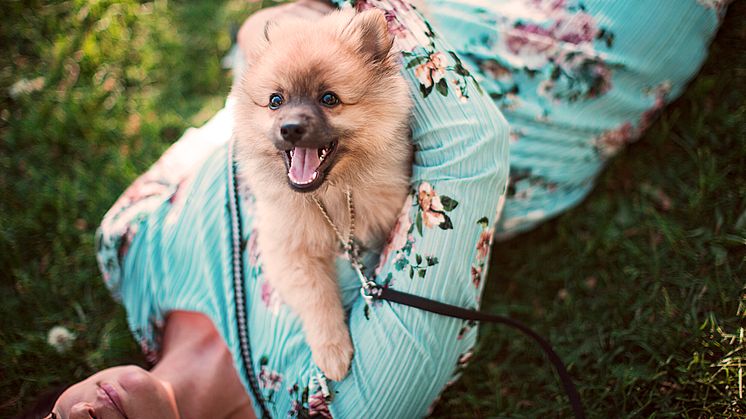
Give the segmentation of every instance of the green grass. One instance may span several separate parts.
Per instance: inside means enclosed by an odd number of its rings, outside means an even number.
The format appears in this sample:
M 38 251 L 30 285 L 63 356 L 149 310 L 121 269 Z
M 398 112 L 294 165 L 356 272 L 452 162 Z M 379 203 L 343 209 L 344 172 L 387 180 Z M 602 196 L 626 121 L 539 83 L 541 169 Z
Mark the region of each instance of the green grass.
M 5 1 L 2 9 L 0 73 L 0 417 L 11 416 L 47 387 L 82 379 L 96 370 L 118 364 L 144 362 L 126 327 L 123 310 L 112 301 L 100 280 L 93 253 L 93 232 L 106 210 L 137 174 L 145 170 L 187 127 L 201 124 L 222 106 L 231 76 L 220 68 L 220 60 L 230 46 L 231 32 L 251 10 L 243 0 L 206 2 L 166 1 L 143 3 L 132 0 L 88 3 L 79 0 L 54 3 Z M 746 3 L 733 4 L 706 66 L 682 98 L 672 105 L 643 139 L 614 160 L 591 197 L 578 208 L 528 234 L 494 248 L 484 308 L 520 319 L 549 337 L 570 367 L 591 417 L 746 417 L 746 402 L 739 397 L 738 365 L 745 357 L 743 342 L 737 338 L 744 320 L 746 252 Z M 462 380 L 446 391 L 434 412 L 434 417 L 512 417 L 569 416 L 569 409 L 554 372 L 536 347 L 513 330 L 484 325 L 475 357 Z M 59 354 L 45 342 L 48 329 L 63 324 L 78 335 L 71 350 Z M 9 89 L 21 79 L 44 78 L 38 89 L 11 97 Z

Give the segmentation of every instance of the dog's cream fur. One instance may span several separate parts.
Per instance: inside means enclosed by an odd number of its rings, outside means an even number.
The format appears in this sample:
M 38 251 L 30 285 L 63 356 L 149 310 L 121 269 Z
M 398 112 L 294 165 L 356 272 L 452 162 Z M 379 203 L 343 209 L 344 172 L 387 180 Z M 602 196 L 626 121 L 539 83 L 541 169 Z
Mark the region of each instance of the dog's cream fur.
M 329 379 L 340 380 L 347 374 L 353 352 L 336 278 L 335 259 L 339 251 L 339 241 L 313 201 L 312 195 L 320 199 L 339 230 L 344 234 L 350 229 L 345 190 L 351 188 L 356 215 L 356 238 L 369 248 L 381 246 L 393 226 L 408 191 L 411 156 L 408 127 L 411 101 L 407 84 L 400 76 L 396 55 L 390 51 L 392 40 L 387 31 L 385 18 L 381 12 L 372 10 L 357 14 L 351 11 L 335 12 L 317 21 L 286 20 L 267 27 L 266 42 L 258 46 L 250 58 L 249 66 L 232 95 L 237 98 L 235 136 L 240 175 L 248 182 L 256 198 L 258 244 L 264 273 L 283 300 L 299 315 L 315 362 Z M 288 187 L 286 170 L 280 153 L 271 142 L 276 112 L 267 107 L 270 95 L 279 90 L 290 97 L 300 82 L 319 87 L 319 95 L 326 90 L 335 91 L 343 104 L 323 110 L 339 139 L 335 162 L 322 185 L 315 192 L 299 193 Z

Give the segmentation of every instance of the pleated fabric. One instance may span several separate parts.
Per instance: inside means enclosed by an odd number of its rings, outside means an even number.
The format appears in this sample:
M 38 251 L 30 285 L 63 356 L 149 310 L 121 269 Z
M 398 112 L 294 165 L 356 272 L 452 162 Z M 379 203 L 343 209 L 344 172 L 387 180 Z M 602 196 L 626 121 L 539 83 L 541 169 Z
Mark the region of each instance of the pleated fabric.
M 366 6 L 386 9 L 397 38 L 395 49 L 402 51 L 402 74 L 409 80 L 416 103 L 411 134 L 415 149 L 411 195 L 382 254 L 370 252 L 363 255 L 368 276 L 380 284 L 463 307 L 478 308 L 494 225 L 504 199 L 508 173 L 508 127 L 492 99 L 478 87 L 451 49 L 413 9 L 397 1 L 366 2 Z M 228 201 L 231 159 L 228 141 L 232 124 L 233 100 L 229 99 L 224 110 L 204 127 L 190 131 L 162 157 L 160 161 L 130 187 L 105 217 L 98 235 L 99 260 L 107 285 L 126 307 L 129 325 L 147 353 L 157 360 L 158 341 L 166 314 L 177 309 L 205 313 L 213 322 L 233 353 L 235 364 L 249 393 L 248 377 L 239 350 L 231 262 L 232 229 Z M 342 382 L 328 381 L 314 364 L 297 316 L 286 306 L 264 278 L 254 232 L 253 197 L 245 184 L 238 184 L 243 236 L 244 284 L 249 337 L 253 358 L 248 370 L 256 376 L 262 398 L 275 418 L 306 414 L 340 417 L 422 417 L 447 383 L 455 379 L 468 360 L 477 335 L 473 324 L 387 303 L 369 303 L 360 297 L 359 282 L 344 257 L 338 259 L 339 280 L 355 351 L 350 373 Z
M 412 128 L 415 151 L 411 195 L 385 248 L 364 254 L 367 276 L 384 286 L 468 308 L 479 308 L 492 240 L 523 231 L 579 202 L 588 192 L 607 159 L 640 134 L 666 102 L 677 96 L 701 63 L 726 4 L 715 0 L 664 0 L 641 5 L 637 2 L 550 0 L 434 0 L 427 9 L 428 21 L 405 0 L 357 0 L 343 4 L 361 10 L 374 7 L 384 10 L 402 60 L 402 74 L 409 82 L 415 103 Z M 229 144 L 233 123 L 233 99 L 229 98 L 224 109 L 202 128 L 191 129 L 122 195 L 105 217 L 97 235 L 98 260 L 107 286 L 126 308 L 130 328 L 151 360 L 156 362 L 165 315 L 174 310 L 196 311 L 208 315 L 232 352 L 237 371 L 249 394 L 248 373 L 256 377 L 261 398 L 274 417 L 313 415 L 325 417 L 420 418 L 467 363 L 476 340 L 475 324 L 386 303 L 368 303 L 360 297 L 358 280 L 344 257 L 337 260 L 340 287 L 355 351 L 350 373 L 341 383 L 328 381 L 314 364 L 299 321 L 264 278 L 254 230 L 254 199 L 247 185 L 239 183 L 239 209 L 244 235 L 241 239 L 249 339 L 254 358 L 245 366 L 240 353 L 232 265 L 232 240 L 237 231 L 232 227 L 229 200 L 232 158 Z M 257 413 L 260 400 L 251 397 Z
M 677 98 L 702 65 L 709 45 L 726 11 L 728 0 L 657 0 L 652 2 L 596 0 L 433 0 L 426 2 L 433 24 L 443 37 L 449 40 L 485 90 L 495 100 L 511 127 L 510 163 L 511 177 L 504 214 L 497 227 L 497 239 L 504 239 L 531 228 L 579 203 L 590 191 L 608 160 L 628 144 L 638 139 L 666 104 Z

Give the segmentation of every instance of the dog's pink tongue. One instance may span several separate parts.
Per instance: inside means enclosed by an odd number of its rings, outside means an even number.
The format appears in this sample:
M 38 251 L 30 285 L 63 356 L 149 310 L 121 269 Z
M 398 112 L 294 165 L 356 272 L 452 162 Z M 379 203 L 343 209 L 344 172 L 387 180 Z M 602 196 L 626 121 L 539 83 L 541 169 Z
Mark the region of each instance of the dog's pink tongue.
M 314 173 L 317 170 L 321 163 L 317 149 L 309 148 L 296 147 L 293 152 L 289 174 L 293 182 L 300 183 L 307 183 L 312 181 Z

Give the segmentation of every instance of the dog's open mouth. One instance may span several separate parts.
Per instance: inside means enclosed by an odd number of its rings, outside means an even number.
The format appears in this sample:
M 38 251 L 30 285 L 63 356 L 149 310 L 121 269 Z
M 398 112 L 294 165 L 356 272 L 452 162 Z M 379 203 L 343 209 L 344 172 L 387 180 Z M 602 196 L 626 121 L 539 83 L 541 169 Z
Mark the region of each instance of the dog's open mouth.
M 318 188 L 323 182 L 327 172 L 335 156 L 337 148 L 337 142 L 333 141 L 321 148 L 310 148 L 298 147 L 282 152 L 286 166 L 288 179 L 290 186 L 296 190 L 306 192 L 312 191 Z

